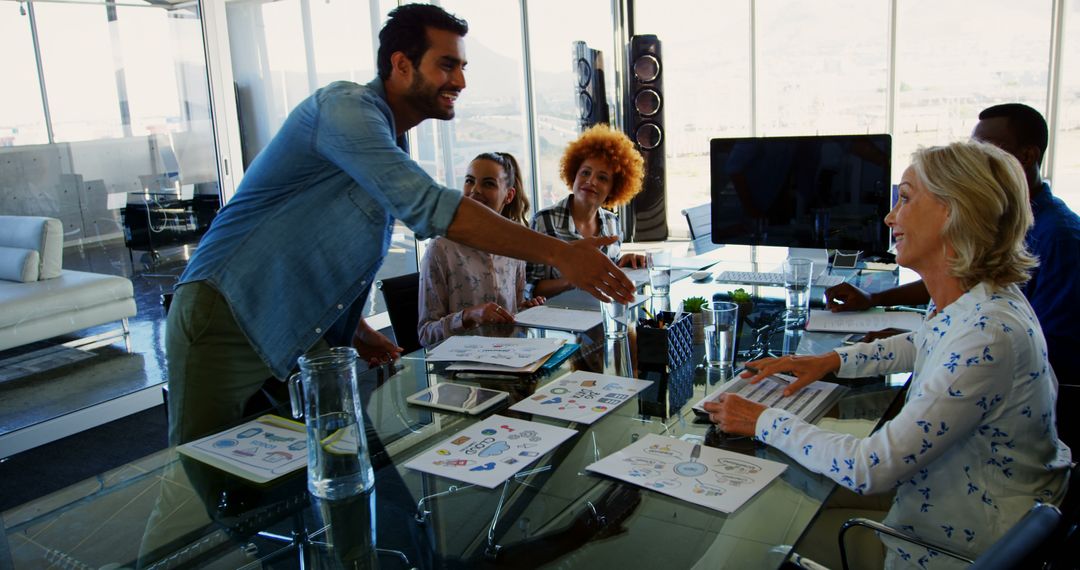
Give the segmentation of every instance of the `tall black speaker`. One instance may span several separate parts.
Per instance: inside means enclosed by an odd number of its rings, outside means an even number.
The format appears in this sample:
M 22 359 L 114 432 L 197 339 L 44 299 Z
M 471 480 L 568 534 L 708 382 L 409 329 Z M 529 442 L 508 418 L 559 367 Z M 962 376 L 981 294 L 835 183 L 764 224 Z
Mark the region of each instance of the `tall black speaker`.
M 645 164 L 645 176 L 641 193 L 632 201 L 628 212 L 632 218 L 632 225 L 628 224 L 628 233 L 636 241 L 658 241 L 667 239 L 668 233 L 665 199 L 666 185 L 663 74 L 661 55 L 661 41 L 654 35 L 636 35 L 631 38 L 628 50 L 628 86 L 625 119 L 626 132 L 641 153 Z
M 575 76 L 575 98 L 578 111 L 578 118 L 579 130 L 583 131 L 592 126 L 599 123 L 608 124 L 610 115 L 606 97 L 605 82 L 602 53 L 597 50 L 588 47 L 584 41 L 574 41 L 572 47 L 572 53 Z

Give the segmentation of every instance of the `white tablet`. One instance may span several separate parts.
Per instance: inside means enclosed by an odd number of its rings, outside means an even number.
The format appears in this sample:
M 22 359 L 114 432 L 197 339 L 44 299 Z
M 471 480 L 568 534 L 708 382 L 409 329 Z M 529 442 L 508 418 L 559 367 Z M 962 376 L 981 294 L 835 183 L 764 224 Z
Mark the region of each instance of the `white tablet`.
M 406 398 L 409 403 L 475 415 L 491 407 L 507 398 L 507 392 L 457 384 L 447 383 L 440 383 L 425 389 Z

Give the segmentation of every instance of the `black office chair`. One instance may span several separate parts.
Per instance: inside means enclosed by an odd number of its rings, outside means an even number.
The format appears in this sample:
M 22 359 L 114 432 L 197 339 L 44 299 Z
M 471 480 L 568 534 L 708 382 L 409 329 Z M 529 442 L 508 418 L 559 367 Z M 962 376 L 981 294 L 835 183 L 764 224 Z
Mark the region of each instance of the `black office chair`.
M 1073 450 L 1074 458 L 1080 451 L 1080 416 L 1076 413 L 1080 406 L 1080 385 L 1063 383 L 1059 385 L 1056 408 L 1056 422 L 1059 439 Z
M 849 569 L 844 538 L 848 530 L 857 526 L 864 527 L 885 535 L 936 551 L 943 555 L 963 561 L 971 564 L 970 568 L 978 570 L 1003 570 L 1025 567 L 1040 567 L 1040 563 L 1049 552 L 1043 547 L 1051 544 L 1062 520 L 1062 514 L 1057 507 L 1047 504 L 1036 504 L 1029 512 L 996 542 L 974 560 L 922 540 L 907 533 L 899 531 L 873 520 L 861 518 L 853 518 L 844 523 L 839 534 L 841 560 L 844 570 Z
M 718 248 L 721 246 L 711 242 L 711 228 L 712 222 L 711 203 L 707 203 L 682 210 L 682 214 L 686 217 L 690 233 L 693 248 L 696 255 L 700 255 Z
M 376 285 L 382 293 L 385 301 L 396 343 L 403 348 L 405 353 L 412 352 L 421 348 L 417 332 L 419 317 L 419 272 L 379 280 Z

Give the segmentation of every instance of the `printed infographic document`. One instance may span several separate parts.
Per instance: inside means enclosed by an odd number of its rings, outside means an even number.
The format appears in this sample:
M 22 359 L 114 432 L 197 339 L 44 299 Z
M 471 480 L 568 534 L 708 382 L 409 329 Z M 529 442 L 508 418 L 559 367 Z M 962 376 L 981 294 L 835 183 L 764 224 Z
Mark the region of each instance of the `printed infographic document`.
M 653 434 L 648 434 L 629 446 L 588 466 L 587 470 L 616 478 L 683 500 L 725 513 L 734 512 L 785 470 L 785 464 L 704 446 L 699 443 Z

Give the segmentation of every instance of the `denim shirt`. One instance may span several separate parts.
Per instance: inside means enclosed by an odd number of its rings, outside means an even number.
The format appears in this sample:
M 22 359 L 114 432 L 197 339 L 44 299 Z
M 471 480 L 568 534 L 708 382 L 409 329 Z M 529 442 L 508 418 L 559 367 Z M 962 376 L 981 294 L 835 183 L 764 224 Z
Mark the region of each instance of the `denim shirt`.
M 332 345 L 347 344 L 360 318 L 363 302 L 388 250 L 394 219 L 400 219 L 421 239 L 446 234 L 463 194 L 435 183 L 395 142 L 397 132 L 382 82 L 377 79 L 364 86 L 349 82 L 336 82 L 316 91 L 292 111 L 279 131 L 252 163 L 232 200 L 218 214 L 181 277 L 180 284 L 205 280 L 222 294 L 252 346 L 277 377 L 286 378 L 299 356 L 325 336 Z

